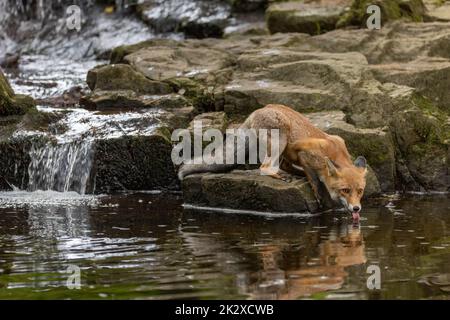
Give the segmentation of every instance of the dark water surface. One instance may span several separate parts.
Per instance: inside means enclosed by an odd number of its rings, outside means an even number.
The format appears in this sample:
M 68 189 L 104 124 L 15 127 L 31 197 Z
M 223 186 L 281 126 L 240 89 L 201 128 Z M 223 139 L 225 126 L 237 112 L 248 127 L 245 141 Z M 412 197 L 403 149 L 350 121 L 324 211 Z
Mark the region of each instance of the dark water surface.
M 394 200 L 389 204 L 365 206 L 360 227 L 353 226 L 350 218 L 340 213 L 329 213 L 313 218 L 292 217 L 278 218 L 237 214 L 211 213 L 182 209 L 182 198 L 176 195 L 132 194 L 100 197 L 80 196 L 74 193 L 62 194 L 54 192 L 0 192 L 0 298 L 27 299 L 172 299 L 180 298 L 197 299 L 297 299 L 302 298 L 325 299 L 447 299 L 450 291 L 450 196 L 412 196 Z M 368 290 L 366 283 L 369 275 L 366 271 L 370 265 L 378 265 L 381 270 L 381 290 Z M 67 289 L 68 266 L 80 267 L 81 273 L 81 289 Z

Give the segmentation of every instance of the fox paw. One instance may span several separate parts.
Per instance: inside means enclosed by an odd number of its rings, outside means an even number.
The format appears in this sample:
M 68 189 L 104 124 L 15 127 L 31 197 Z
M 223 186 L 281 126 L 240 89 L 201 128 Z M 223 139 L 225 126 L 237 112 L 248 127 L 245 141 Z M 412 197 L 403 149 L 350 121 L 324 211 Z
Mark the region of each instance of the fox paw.
M 292 182 L 293 178 L 292 175 L 286 172 L 280 170 L 277 174 L 278 175 L 280 180 L 287 182 Z

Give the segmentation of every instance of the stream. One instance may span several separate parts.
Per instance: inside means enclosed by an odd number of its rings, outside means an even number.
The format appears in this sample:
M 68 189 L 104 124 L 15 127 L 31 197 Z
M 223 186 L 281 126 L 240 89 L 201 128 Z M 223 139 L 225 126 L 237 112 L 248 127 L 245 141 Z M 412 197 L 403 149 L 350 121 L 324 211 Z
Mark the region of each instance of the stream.
M 23 191 L 0 193 L 0 299 L 237 299 L 421 299 L 425 298 L 446 299 L 449 291 L 450 260 L 450 246 L 449 217 L 450 199 L 446 196 L 412 196 L 392 199 L 389 208 L 375 205 L 365 207 L 361 226 L 354 227 L 350 218 L 339 213 L 329 213 L 313 218 L 280 218 L 183 210 L 181 196 L 174 194 L 160 194 L 142 193 L 96 196 L 50 191 L 23 192 Z M 381 275 L 381 290 L 369 290 L 366 285 L 369 275 L 367 271 L 370 265 L 380 266 Z M 79 267 L 81 278 L 80 289 L 67 289 L 68 270 Z

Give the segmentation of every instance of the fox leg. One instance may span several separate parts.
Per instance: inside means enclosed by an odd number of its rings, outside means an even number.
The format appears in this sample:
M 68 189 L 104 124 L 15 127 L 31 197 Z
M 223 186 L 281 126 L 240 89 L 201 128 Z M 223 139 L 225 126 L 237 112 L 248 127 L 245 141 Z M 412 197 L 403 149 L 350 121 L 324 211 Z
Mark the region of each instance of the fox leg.
M 314 194 L 317 200 L 320 201 L 321 197 L 320 190 L 320 180 L 315 170 L 311 168 L 308 164 L 308 157 L 309 155 L 305 152 L 299 152 L 298 155 L 298 160 L 302 167 L 307 179 L 310 184 Z
M 285 181 L 289 180 L 288 175 L 279 168 L 281 155 L 284 151 L 287 145 L 287 136 L 282 132 L 280 133 L 278 146 L 280 151 L 276 154 L 271 154 L 272 138 L 271 140 L 270 131 L 268 134 L 266 154 L 264 159 L 260 167 L 260 171 L 262 175 L 268 175 L 276 179 L 284 180 Z
M 320 155 L 329 148 L 328 142 L 324 139 L 312 138 L 307 138 L 296 141 L 288 146 L 288 155 L 297 160 L 299 164 L 303 169 L 304 172 L 317 200 L 321 201 L 321 192 L 322 186 L 319 178 L 318 173 L 324 166 L 324 158 Z

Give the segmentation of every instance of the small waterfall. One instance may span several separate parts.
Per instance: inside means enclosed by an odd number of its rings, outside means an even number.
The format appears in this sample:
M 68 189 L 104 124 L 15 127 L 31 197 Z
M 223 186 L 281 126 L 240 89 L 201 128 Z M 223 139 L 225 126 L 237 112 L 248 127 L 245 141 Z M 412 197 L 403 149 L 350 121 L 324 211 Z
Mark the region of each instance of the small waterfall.
M 81 194 L 85 194 L 89 181 L 93 160 L 93 141 L 75 141 L 66 143 L 54 144 L 49 143 L 44 146 L 33 145 L 29 153 L 31 160 L 28 170 L 29 178 L 28 191 L 44 190 L 53 190 L 62 192 L 75 191 Z

